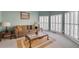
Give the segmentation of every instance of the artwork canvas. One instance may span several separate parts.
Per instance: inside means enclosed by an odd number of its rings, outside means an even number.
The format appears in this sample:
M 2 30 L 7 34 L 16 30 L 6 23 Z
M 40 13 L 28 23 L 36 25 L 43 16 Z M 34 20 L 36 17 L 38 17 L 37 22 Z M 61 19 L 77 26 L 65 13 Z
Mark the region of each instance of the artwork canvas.
M 30 13 L 28 12 L 20 12 L 20 18 L 24 20 L 25 19 L 30 19 Z

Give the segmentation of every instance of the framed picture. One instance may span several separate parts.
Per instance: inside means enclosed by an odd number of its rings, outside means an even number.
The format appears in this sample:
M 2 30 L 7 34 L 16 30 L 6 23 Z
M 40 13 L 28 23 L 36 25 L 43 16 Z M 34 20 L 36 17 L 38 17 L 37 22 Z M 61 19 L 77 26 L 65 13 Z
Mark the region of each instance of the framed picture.
M 23 19 L 30 19 L 30 13 L 28 12 L 20 12 L 20 18 Z

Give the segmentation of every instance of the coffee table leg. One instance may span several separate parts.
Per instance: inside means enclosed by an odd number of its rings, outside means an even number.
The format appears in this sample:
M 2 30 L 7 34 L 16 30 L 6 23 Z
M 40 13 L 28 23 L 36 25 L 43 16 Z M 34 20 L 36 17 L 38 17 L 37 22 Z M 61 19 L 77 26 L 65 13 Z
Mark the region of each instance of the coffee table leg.
M 47 34 L 47 40 L 49 40 L 49 36 Z
M 29 48 L 31 48 L 31 40 L 29 40 L 29 44 L 30 44 Z

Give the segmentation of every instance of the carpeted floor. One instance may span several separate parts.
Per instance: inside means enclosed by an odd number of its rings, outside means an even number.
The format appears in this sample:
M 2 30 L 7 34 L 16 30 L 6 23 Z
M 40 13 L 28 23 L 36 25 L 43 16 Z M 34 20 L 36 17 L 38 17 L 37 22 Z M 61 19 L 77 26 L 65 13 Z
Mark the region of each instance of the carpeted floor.
M 50 43 L 49 41 L 45 39 L 45 41 L 44 42 L 40 44 L 35 44 L 34 42 L 35 46 L 32 45 L 33 48 L 37 47 L 36 48 L 40 46 L 42 48 L 79 48 L 79 45 L 75 43 L 71 40 L 62 35 L 55 33 L 51 32 L 47 31 L 49 32 L 46 31 L 44 32 L 50 36 L 50 41 L 51 39 Z M 0 48 L 18 48 L 16 47 L 23 48 L 28 48 L 29 46 L 29 42 L 28 44 L 24 44 L 25 40 L 25 38 L 23 37 L 15 39 L 9 40 L 11 39 L 2 39 L 2 41 L 0 43 Z M 37 40 L 36 43 L 38 43 Z M 39 40 L 39 39 L 38 38 L 38 40 Z M 43 41 L 43 40 L 42 39 L 42 41 Z M 27 45 L 28 45 L 28 46 L 27 47 Z
M 41 39 L 32 40 L 31 42 L 32 46 L 32 48 L 47 48 L 47 44 L 48 45 L 55 41 L 56 40 L 50 37 L 48 41 L 46 37 L 45 37 Z M 22 38 L 18 38 L 17 41 L 17 47 L 20 48 L 29 48 L 29 40 L 25 40 L 25 37 L 20 37 Z

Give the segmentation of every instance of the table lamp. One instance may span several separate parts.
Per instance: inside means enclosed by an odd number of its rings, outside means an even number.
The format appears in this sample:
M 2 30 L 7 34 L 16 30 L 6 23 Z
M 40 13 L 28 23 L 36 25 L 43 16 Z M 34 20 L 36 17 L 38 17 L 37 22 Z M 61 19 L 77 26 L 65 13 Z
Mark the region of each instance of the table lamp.
M 36 22 L 34 22 L 34 24 L 36 31 L 35 33 L 38 34 L 38 23 Z
M 5 27 L 5 32 L 8 32 L 8 27 L 10 27 L 12 25 L 8 22 L 4 22 L 3 21 L 2 26 Z

